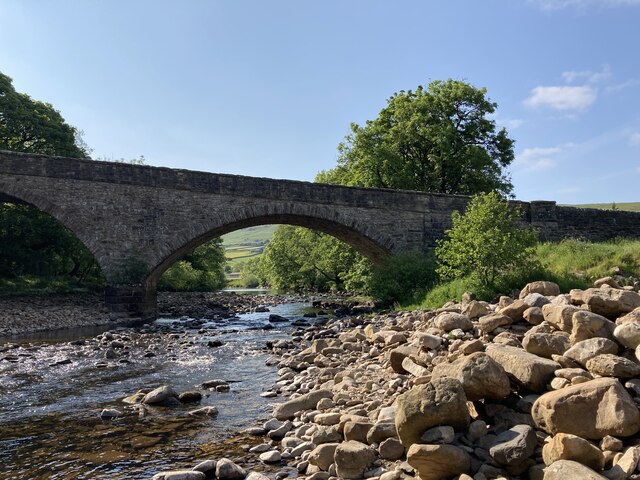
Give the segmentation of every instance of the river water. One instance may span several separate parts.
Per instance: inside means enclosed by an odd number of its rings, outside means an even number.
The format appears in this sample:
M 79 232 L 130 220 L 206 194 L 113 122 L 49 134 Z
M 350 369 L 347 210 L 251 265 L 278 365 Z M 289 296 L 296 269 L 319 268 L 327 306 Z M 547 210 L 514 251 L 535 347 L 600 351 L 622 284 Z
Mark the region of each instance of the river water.
M 269 314 L 274 313 L 292 320 L 301 319 L 309 304 L 295 303 L 270 307 L 271 313 L 251 313 L 202 325 L 198 328 L 185 328 L 187 320 L 163 319 L 156 321 L 171 331 L 158 332 L 148 328 L 116 330 L 97 339 L 98 329 L 58 332 L 19 338 L 0 339 L 0 479 L 147 479 L 161 470 L 191 467 L 200 460 L 225 456 L 237 460 L 243 457 L 242 446 L 258 440 L 237 434 L 240 430 L 257 424 L 272 411 L 272 400 L 261 397 L 260 393 L 272 386 L 276 379 L 276 367 L 265 365 L 270 355 L 263 349 L 267 342 L 290 337 L 292 326 L 288 323 L 268 323 Z M 143 417 L 121 400 L 139 390 L 170 384 L 177 392 L 197 389 L 196 385 L 211 379 L 223 379 L 230 382 L 231 390 L 225 393 L 199 390 L 205 395 L 199 405 L 183 405 L 173 408 L 151 407 Z M 188 411 L 207 405 L 215 405 L 219 411 L 218 417 L 189 416 Z M 103 408 L 115 408 L 125 414 L 121 417 L 105 422 L 98 416 Z M 209 340 L 221 340 L 222 346 L 215 348 L 208 347 Z M 110 348 L 114 340 L 123 343 L 125 347 Z M 107 350 L 115 351 L 117 356 L 105 358 Z M 273 325 L 274 329 L 262 329 L 266 325 Z

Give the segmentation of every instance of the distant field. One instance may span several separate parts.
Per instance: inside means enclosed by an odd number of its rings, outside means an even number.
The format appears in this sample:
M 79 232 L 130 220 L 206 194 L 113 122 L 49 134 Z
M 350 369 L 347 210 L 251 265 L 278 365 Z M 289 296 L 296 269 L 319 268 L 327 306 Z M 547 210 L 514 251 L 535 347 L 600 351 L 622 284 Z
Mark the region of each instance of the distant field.
M 235 231 L 222 236 L 223 244 L 225 246 L 240 245 L 244 245 L 252 243 L 267 243 L 271 238 L 278 225 L 260 225 L 262 226 L 251 227 L 244 229 Z
M 633 202 L 619 203 L 615 202 L 615 208 L 619 210 L 626 211 L 640 211 L 640 202 Z M 600 204 L 587 204 L 569 205 L 572 206 L 582 208 L 607 209 L 612 209 L 614 203 L 604 203 Z
M 222 238 L 227 260 L 227 264 L 231 266 L 232 270 L 237 271 L 242 263 L 249 259 L 257 257 L 262 254 L 264 247 L 272 237 L 278 225 L 264 225 L 262 226 L 251 227 L 233 232 L 223 236 Z

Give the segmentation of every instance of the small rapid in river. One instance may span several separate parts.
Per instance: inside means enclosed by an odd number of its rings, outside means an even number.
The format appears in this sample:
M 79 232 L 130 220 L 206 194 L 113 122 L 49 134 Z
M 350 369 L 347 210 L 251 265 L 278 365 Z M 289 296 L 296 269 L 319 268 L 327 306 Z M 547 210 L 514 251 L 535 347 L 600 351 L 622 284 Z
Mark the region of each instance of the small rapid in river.
M 264 348 L 267 343 L 290 337 L 292 326 L 290 322 L 269 322 L 269 315 L 275 314 L 293 321 L 314 323 L 315 319 L 302 318 L 310 304 L 290 303 L 270 307 L 269 312 L 240 314 L 235 317 L 202 322 L 191 319 L 159 319 L 154 325 L 137 328 L 121 328 L 104 333 L 104 327 L 0 339 L 0 479 L 148 479 L 158 471 L 188 464 L 212 454 L 225 455 L 234 458 L 242 455 L 242 445 L 254 441 L 249 437 L 237 436 L 240 430 L 256 424 L 271 411 L 271 401 L 259 395 L 276 381 L 276 368 L 268 365 L 269 354 Z M 171 385 L 177 392 L 200 390 L 204 396 L 199 404 L 149 408 L 139 415 L 128 414 L 105 422 L 99 416 L 103 408 L 111 408 L 123 411 L 129 407 L 121 401 L 141 389 L 149 390 L 161 385 Z M 212 379 L 223 379 L 230 383 L 230 392 L 196 389 L 197 385 Z M 187 413 L 193 409 L 209 405 L 218 407 L 218 417 L 192 416 Z

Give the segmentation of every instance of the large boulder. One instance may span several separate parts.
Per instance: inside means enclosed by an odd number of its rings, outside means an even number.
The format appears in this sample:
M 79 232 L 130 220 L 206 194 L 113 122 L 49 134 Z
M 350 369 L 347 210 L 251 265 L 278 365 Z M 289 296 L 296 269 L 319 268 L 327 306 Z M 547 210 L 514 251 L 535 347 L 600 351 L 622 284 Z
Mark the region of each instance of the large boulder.
M 630 322 L 620 325 L 616 326 L 613 333 L 614 338 L 622 345 L 627 348 L 635 349 L 640 343 L 640 323 Z
M 434 445 L 414 444 L 409 449 L 407 453 L 407 463 L 417 471 L 421 480 L 443 480 L 455 477 L 469 471 L 471 467 L 471 459 L 468 453 L 458 447 L 451 445 Z
M 630 396 L 617 379 L 609 378 L 599 378 L 546 393 L 538 398 L 530 411 L 537 426 L 550 434 L 568 433 L 588 439 L 598 440 L 608 435 L 625 437 L 633 435 L 640 430 L 640 414 L 637 407 Z
M 572 333 L 572 320 L 573 314 L 579 310 L 578 308 L 572 305 L 556 304 L 551 303 L 542 306 L 542 312 L 545 321 L 552 325 L 557 329 L 568 333 Z
M 489 451 L 492 458 L 499 464 L 511 466 L 519 465 L 532 456 L 537 445 L 537 438 L 534 429 L 527 425 L 520 424 L 513 427 L 499 434 L 495 440 Z
M 518 299 L 513 302 L 500 310 L 499 314 L 500 313 L 509 317 L 515 322 L 523 319 L 523 314 L 530 306 L 522 299 Z
M 152 478 L 152 480 L 205 480 L 207 476 L 203 473 L 198 471 L 186 470 L 176 470 L 174 471 L 170 471 L 162 472 L 155 474 Z
M 589 359 L 586 363 L 586 368 L 590 373 L 601 376 L 614 377 L 625 379 L 636 377 L 640 375 L 640 365 L 626 358 L 611 354 L 601 354 Z
M 590 468 L 572 460 L 558 460 L 546 468 L 544 474 L 544 480 L 597 480 L 608 480 L 607 477 L 600 475 Z
M 616 325 L 622 325 L 630 323 L 640 323 L 640 306 L 632 311 L 620 317 L 616 321 Z
M 579 310 L 572 315 L 572 325 L 571 340 L 572 344 L 595 337 L 611 338 L 616 324 L 609 320 L 605 317 L 596 313 L 585 310 Z
M 550 465 L 559 460 L 571 460 L 582 464 L 599 471 L 603 469 L 604 465 L 604 456 L 602 451 L 590 442 L 578 436 L 564 433 L 558 433 L 548 442 L 544 446 L 542 452 L 543 460 L 546 465 Z
M 609 318 L 614 318 L 622 314 L 630 312 L 639 307 L 640 307 L 640 295 L 633 291 L 608 288 L 591 288 L 581 292 L 580 297 L 581 301 L 588 306 L 589 310 Z
M 404 374 L 409 373 L 403 368 L 402 364 L 405 358 L 409 358 L 418 354 L 419 350 L 418 346 L 412 345 L 402 345 L 393 349 L 389 353 L 389 359 L 390 365 L 395 372 L 400 374 Z
M 536 293 L 540 294 L 544 296 L 556 296 L 560 294 L 560 289 L 557 283 L 547 281 L 535 281 L 527 284 L 521 291 L 519 295 L 519 299 L 523 299 L 532 293 Z
M 483 333 L 490 333 L 500 327 L 512 325 L 513 319 L 510 317 L 501 313 L 493 313 L 480 317 L 479 321 L 480 327 Z
M 570 339 L 568 334 L 564 332 L 555 332 L 553 333 L 533 333 L 525 335 L 525 336 L 522 342 L 524 348 L 527 352 L 546 358 L 551 359 L 553 355 L 562 355 L 571 345 Z
M 221 458 L 223 459 L 218 460 L 216 466 L 215 477 L 220 480 L 243 480 L 246 476 L 246 471 L 241 467 L 232 461 L 226 458 Z
M 459 381 L 451 378 L 439 378 L 429 383 L 416 386 L 407 392 L 399 396 L 396 402 L 396 410 L 395 423 L 399 439 L 405 447 L 409 447 L 415 443 L 420 443 L 420 439 L 425 430 L 438 425 L 449 425 L 455 428 L 465 428 L 469 425 L 470 417 L 466 403 L 467 399 L 463 387 Z
M 478 352 L 460 358 L 453 363 L 442 363 L 435 366 L 432 372 L 432 380 L 447 377 L 456 379 L 461 383 L 468 400 L 473 401 L 485 398 L 502 399 L 508 396 L 511 390 L 509 379 L 504 369 L 488 355 L 482 352 Z
M 540 308 L 544 305 L 550 303 L 550 300 L 546 297 L 538 293 L 532 293 L 523 298 L 523 300 L 529 307 L 536 307 Z
M 585 368 L 587 361 L 596 356 L 603 354 L 617 354 L 618 350 L 618 346 L 614 341 L 600 337 L 596 337 L 578 342 L 565 352 L 564 356 L 576 362 Z
M 145 395 L 141 403 L 155 405 L 164 403 L 173 398 L 176 398 L 178 395 L 174 389 L 169 386 L 162 386 L 153 390 Z
M 511 375 L 528 390 L 539 392 L 545 391 L 548 384 L 554 377 L 554 373 L 556 369 L 561 368 L 559 364 L 555 362 L 527 352 L 525 350 L 515 347 L 493 344 L 487 346 L 486 353 L 504 368 L 507 373 Z
M 434 320 L 434 325 L 441 330 L 448 332 L 455 329 L 460 329 L 467 332 L 473 328 L 473 324 L 467 315 L 451 312 L 445 312 L 438 315 Z
M 342 479 L 358 479 L 363 478 L 364 472 L 375 460 L 375 454 L 372 448 L 367 445 L 360 442 L 351 440 L 339 444 L 334 453 L 334 458 L 337 476 Z
M 274 417 L 279 420 L 286 420 L 294 416 L 298 412 L 303 410 L 314 409 L 319 401 L 324 398 L 333 398 L 333 392 L 328 389 L 322 389 L 320 390 L 315 390 L 279 405 L 278 405 L 274 411 Z
M 320 470 L 327 471 L 331 465 L 334 461 L 334 455 L 339 443 L 325 443 L 317 446 L 309 455 L 308 460 L 311 465 L 317 466 Z

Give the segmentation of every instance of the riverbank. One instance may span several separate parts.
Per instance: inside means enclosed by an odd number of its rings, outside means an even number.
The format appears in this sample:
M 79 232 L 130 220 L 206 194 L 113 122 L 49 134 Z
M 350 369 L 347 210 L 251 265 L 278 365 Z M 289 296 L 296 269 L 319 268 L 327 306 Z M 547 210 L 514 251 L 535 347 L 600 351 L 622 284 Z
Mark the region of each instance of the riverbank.
M 59 329 L 108 325 L 112 323 L 115 327 L 119 322 L 112 321 L 106 309 L 102 296 L 96 293 L 79 293 L 77 294 L 43 294 L 0 297 L 0 337 Z
M 131 322 L 127 319 L 118 319 L 110 316 L 104 304 L 103 296 L 98 293 L 75 293 L 73 294 L 45 294 L 4 296 L 0 298 L 0 338 L 38 332 L 89 327 L 126 325 Z M 186 317 L 212 320 L 232 317 L 236 314 L 263 310 L 267 311 L 269 307 L 280 304 L 306 301 L 305 297 L 294 295 L 278 295 L 258 293 L 244 294 L 223 291 L 210 293 L 188 292 L 158 292 L 158 306 L 159 318 L 177 318 Z
M 450 303 L 435 310 L 403 312 L 369 318 L 351 317 L 293 332 L 291 340 L 274 343 L 272 352 L 279 356 L 278 379 L 265 394 L 281 400 L 268 422 L 245 431 L 263 439 L 234 466 L 226 458 L 202 457 L 199 465 L 175 465 L 190 472 L 156 474 L 155 480 L 176 478 L 265 479 L 257 470 L 242 469 L 259 460 L 262 472 L 269 465 L 269 477 L 300 476 L 310 480 L 327 480 L 331 478 L 397 480 L 417 477 L 423 480 L 518 479 L 564 480 L 568 478 L 613 479 L 639 479 L 640 441 L 640 295 L 631 288 L 620 288 L 613 279 L 604 279 L 593 288 L 561 294 L 557 285 L 550 282 L 535 282 L 526 286 L 518 298 L 501 297 L 498 303 L 477 302 L 468 296 L 461 303 Z

